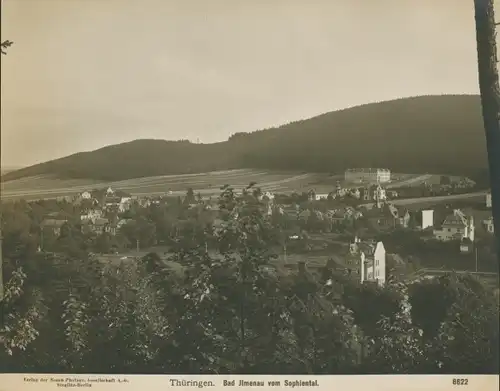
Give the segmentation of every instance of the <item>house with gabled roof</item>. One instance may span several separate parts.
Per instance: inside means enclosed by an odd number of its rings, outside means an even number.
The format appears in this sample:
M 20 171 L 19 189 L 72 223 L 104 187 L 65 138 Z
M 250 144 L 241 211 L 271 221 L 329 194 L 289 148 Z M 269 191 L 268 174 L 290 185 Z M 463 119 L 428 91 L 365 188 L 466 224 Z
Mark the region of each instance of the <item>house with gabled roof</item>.
M 55 236 L 59 236 L 61 233 L 61 229 L 63 225 L 67 223 L 67 219 L 46 219 L 42 221 L 40 227 L 41 225 L 42 230 L 51 230 L 54 234 Z
M 105 197 L 104 203 L 106 210 L 111 211 L 118 211 L 120 206 L 121 201 L 121 197 L 110 196 L 106 196 L 108 197 Z
M 491 191 L 488 191 L 486 194 L 486 199 L 485 203 L 487 208 L 492 208 L 492 196 Z
M 299 221 L 300 220 L 307 221 L 310 217 L 312 214 L 312 213 L 309 209 L 305 209 L 305 210 L 299 212 L 297 216 Z
M 398 228 L 408 228 L 411 216 L 407 209 L 399 208 L 392 204 L 385 202 L 380 207 L 376 207 L 366 210 L 364 217 L 370 222 L 372 226 L 378 229 L 383 230 Z
M 91 192 L 87 191 L 85 191 L 81 193 L 80 196 L 83 199 L 88 199 L 88 200 L 92 199 L 92 195 Z
M 434 238 L 441 241 L 460 240 L 467 239 L 474 242 L 475 229 L 473 216 L 468 216 L 462 211 L 458 209 L 454 209 L 452 214 L 448 215 L 442 223 L 440 228 L 434 230 Z
M 103 214 L 103 212 L 99 209 L 89 209 L 87 212 L 81 215 L 80 214 L 80 219 L 82 222 L 85 221 L 94 221 L 98 218 L 101 218 Z
M 83 222 L 81 228 L 83 233 L 92 233 L 100 235 L 100 234 L 107 233 L 114 235 L 116 234 L 116 224 L 112 224 L 107 218 L 97 218 L 93 221 L 88 220 Z
M 118 211 L 121 213 L 123 213 L 131 209 L 132 204 L 132 200 L 131 197 L 120 197 L 120 200 L 118 206 Z
M 133 219 L 119 219 L 116 224 L 116 228 L 117 230 L 121 229 L 124 225 L 128 224 L 134 221 Z
M 348 253 L 346 257 L 347 266 L 357 275 L 358 275 L 361 283 L 370 282 L 374 282 L 380 285 L 384 285 L 386 281 L 386 251 L 382 241 L 377 242 L 372 240 L 362 241 L 357 237 L 355 237 L 354 241 L 350 244 Z
M 483 224 L 486 231 L 491 234 L 494 234 L 494 223 L 493 218 L 491 215 L 490 217 L 484 220 L 483 219 Z
M 361 197 L 361 190 L 360 192 L 359 188 L 353 188 L 355 189 L 350 189 L 349 193 L 352 197 L 356 199 L 360 199 Z
M 334 225 L 340 225 L 346 222 L 346 218 L 345 211 L 342 209 L 337 209 L 333 210 L 330 210 L 326 212 L 326 214 L 330 220 L 333 226 Z

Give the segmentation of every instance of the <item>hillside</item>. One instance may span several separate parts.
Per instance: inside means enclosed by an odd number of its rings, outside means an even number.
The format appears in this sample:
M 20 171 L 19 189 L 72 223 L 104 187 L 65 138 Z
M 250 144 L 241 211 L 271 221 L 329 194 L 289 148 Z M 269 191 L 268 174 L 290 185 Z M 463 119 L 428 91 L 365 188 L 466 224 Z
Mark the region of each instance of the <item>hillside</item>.
M 297 170 L 321 172 L 339 172 L 349 167 L 362 166 L 382 166 L 398 172 L 451 174 L 476 176 L 487 168 L 486 149 L 479 96 L 466 95 L 444 95 L 408 98 L 364 105 L 325 114 L 274 128 L 248 133 L 236 133 L 228 141 L 211 144 L 194 144 L 187 141 L 141 140 L 106 147 L 95 151 L 81 153 L 10 172 L 3 176 L 3 181 L 44 174 L 54 174 L 62 178 L 87 178 L 103 180 L 121 180 L 148 176 L 193 173 L 240 168 L 253 168 L 281 170 Z
M 9 172 L 15 171 L 20 169 L 23 167 L 15 167 L 1 166 L 0 169 L 0 175 L 2 175 L 2 176 L 8 173 Z

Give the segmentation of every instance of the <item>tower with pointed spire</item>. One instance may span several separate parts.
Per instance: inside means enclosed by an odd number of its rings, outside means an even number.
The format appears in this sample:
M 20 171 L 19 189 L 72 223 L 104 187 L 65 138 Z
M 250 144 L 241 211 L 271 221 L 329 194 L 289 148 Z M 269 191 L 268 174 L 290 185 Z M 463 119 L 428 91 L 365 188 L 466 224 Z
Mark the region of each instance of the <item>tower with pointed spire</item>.
M 376 202 L 376 205 L 378 209 L 382 208 L 382 207 L 384 203 L 387 199 L 386 191 L 381 185 L 379 180 L 377 178 L 377 184 L 376 188 L 374 192 L 374 198 Z

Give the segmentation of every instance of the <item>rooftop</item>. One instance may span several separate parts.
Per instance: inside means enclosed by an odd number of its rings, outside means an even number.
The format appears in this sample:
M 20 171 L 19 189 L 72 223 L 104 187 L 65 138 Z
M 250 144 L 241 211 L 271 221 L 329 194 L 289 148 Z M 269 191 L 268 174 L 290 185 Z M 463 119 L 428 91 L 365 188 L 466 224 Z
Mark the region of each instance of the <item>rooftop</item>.
M 468 222 L 468 220 L 464 213 L 460 210 L 457 209 L 452 212 L 454 213 L 446 217 L 442 225 L 445 226 L 467 226 Z
M 348 173 L 357 173 L 355 172 L 370 173 L 382 172 L 387 173 L 391 171 L 389 169 L 379 168 L 352 168 L 345 171 Z

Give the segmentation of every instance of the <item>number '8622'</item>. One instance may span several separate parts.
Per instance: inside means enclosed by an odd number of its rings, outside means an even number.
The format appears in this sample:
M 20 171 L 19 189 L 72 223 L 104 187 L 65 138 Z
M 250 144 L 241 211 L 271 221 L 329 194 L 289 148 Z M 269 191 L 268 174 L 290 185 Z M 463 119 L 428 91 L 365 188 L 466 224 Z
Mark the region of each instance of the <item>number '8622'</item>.
M 468 385 L 468 379 L 464 378 L 453 378 L 452 384 L 457 386 L 464 385 L 464 386 Z

